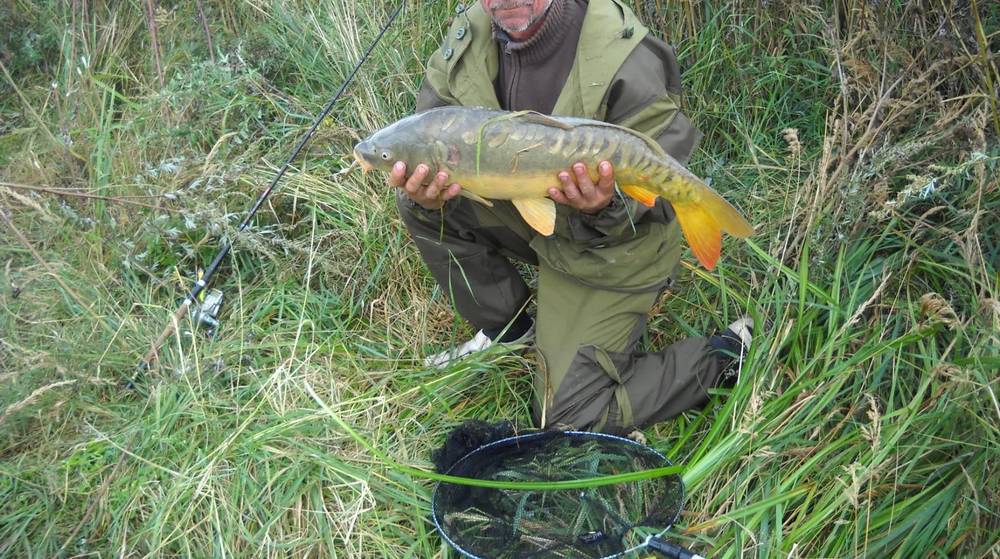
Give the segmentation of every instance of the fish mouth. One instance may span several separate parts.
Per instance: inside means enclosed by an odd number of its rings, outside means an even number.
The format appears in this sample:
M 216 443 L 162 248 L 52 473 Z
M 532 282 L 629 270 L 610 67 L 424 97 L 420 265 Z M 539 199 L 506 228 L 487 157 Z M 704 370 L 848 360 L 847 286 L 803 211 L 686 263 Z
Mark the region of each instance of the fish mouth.
M 353 154 L 357 162 L 360 166 L 364 175 L 365 174 L 374 169 L 374 166 L 367 161 L 359 152 L 357 148 L 353 149 Z

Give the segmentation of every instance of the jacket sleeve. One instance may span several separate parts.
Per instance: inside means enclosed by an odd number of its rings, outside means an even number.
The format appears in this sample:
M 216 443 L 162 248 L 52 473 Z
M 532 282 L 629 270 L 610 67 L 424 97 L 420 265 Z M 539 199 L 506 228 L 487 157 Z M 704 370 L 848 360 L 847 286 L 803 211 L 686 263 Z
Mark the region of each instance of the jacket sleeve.
M 457 100 L 451 96 L 447 80 L 447 63 L 443 58 L 439 48 L 432 55 L 427 64 L 427 69 L 416 100 L 416 113 L 442 106 L 459 104 Z
M 440 48 L 434 52 L 428 62 L 426 72 L 416 99 L 415 109 L 417 113 L 439 107 L 458 104 L 457 100 L 451 97 L 447 86 L 445 62 L 441 55 Z M 396 193 L 400 207 L 407 209 L 417 218 L 428 223 L 433 223 L 441 219 L 442 213 L 448 213 L 455 205 L 447 201 L 441 210 L 427 210 L 408 197 L 403 189 L 397 189 Z
M 631 53 L 613 79 L 605 98 L 606 111 L 604 120 L 642 132 L 655 139 L 665 150 L 682 164 L 686 164 L 703 135 L 680 110 L 681 94 L 680 68 L 673 48 L 651 36 L 647 36 Z M 595 215 L 577 213 L 578 219 L 570 219 L 570 234 L 575 240 L 590 241 L 605 237 L 619 237 L 627 235 L 633 230 L 634 224 L 645 218 L 667 221 L 673 218 L 673 212 L 668 203 L 660 199 L 654 208 L 648 208 L 629 197 L 620 197 L 616 194 L 609 206 Z
M 679 67 L 674 48 L 651 36 L 647 36 L 628 57 L 614 78 L 606 96 L 606 121 L 642 132 L 657 140 L 669 154 L 683 164 L 687 163 L 702 136 L 680 109 L 682 93 Z
M 443 106 L 458 104 L 454 100 L 450 100 L 441 95 L 430 82 L 430 80 L 425 77 L 417 96 L 416 103 L 415 112 L 420 112 Z

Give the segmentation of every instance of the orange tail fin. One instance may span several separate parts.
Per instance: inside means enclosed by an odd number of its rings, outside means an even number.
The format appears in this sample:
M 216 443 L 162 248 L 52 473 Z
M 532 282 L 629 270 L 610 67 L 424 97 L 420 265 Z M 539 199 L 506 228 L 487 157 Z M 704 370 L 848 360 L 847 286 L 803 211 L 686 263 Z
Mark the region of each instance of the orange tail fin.
M 706 185 L 702 185 L 698 202 L 672 203 L 681 228 L 699 262 L 708 270 L 713 270 L 721 252 L 721 232 L 724 231 L 739 238 L 746 238 L 753 234 L 753 228 L 739 212 L 717 193 Z
M 674 209 L 681 228 L 697 259 L 708 270 L 714 269 L 721 252 L 721 235 L 723 231 L 740 238 L 748 237 L 753 234 L 753 228 L 741 214 L 721 196 L 694 176 L 687 173 L 688 177 L 675 175 L 673 181 L 680 181 L 682 185 L 668 183 L 658 190 L 665 193 L 694 190 L 694 201 L 683 202 L 671 200 L 667 197 Z M 619 186 L 623 192 L 647 206 L 652 207 L 658 194 L 647 186 L 628 184 Z
M 721 229 L 715 219 L 702 206 L 692 203 L 673 203 L 673 207 L 681 229 L 698 261 L 709 271 L 713 270 L 721 252 Z

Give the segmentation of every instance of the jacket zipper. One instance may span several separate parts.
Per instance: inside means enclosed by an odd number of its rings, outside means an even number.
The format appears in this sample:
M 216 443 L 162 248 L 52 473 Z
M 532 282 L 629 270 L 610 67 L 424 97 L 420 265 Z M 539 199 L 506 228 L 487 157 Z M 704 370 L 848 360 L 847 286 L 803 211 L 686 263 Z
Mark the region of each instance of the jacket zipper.
M 517 104 L 514 98 L 514 94 L 516 90 L 517 83 L 519 79 L 519 73 L 520 65 L 519 54 L 509 50 L 509 43 L 504 47 L 504 51 L 511 61 L 511 75 L 508 81 L 507 104 L 506 110 L 514 110 Z

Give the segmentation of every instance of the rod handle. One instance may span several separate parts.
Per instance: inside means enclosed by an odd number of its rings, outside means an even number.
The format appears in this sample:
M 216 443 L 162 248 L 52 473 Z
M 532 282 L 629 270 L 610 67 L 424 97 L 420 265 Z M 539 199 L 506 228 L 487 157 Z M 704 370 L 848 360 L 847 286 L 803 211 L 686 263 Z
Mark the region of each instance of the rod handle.
M 158 356 L 158 350 L 166 340 L 173 333 L 180 322 L 187 314 L 191 305 L 191 299 L 186 297 L 181 305 L 168 322 L 165 328 L 151 345 L 149 350 L 144 357 L 141 366 L 145 367 L 149 367 Z

